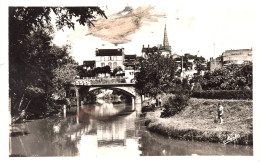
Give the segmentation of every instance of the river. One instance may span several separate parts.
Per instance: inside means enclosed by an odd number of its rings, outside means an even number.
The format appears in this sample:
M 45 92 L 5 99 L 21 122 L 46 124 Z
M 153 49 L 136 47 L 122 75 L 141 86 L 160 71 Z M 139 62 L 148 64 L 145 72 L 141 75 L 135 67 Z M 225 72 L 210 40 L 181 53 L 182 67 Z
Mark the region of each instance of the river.
M 54 116 L 49 118 L 29 121 L 19 124 L 15 124 L 13 127 L 15 131 L 10 136 L 10 156 L 27 156 L 31 157 L 38 156 L 75 156 L 86 157 L 93 156 L 97 157 L 110 156 L 166 156 L 185 155 L 189 156 L 194 155 L 237 155 L 246 156 L 253 155 L 253 147 L 249 146 L 233 145 L 234 144 L 227 145 L 215 143 L 174 140 L 148 131 L 143 124 L 143 118 L 139 117 L 141 106 L 141 104 L 135 104 L 136 111 L 131 111 L 132 105 L 123 103 L 117 104 L 107 103 L 102 103 L 91 105 L 86 105 L 83 107 L 92 109 L 91 114 L 96 118 L 84 118 L 77 120 L 76 115 L 58 116 Z

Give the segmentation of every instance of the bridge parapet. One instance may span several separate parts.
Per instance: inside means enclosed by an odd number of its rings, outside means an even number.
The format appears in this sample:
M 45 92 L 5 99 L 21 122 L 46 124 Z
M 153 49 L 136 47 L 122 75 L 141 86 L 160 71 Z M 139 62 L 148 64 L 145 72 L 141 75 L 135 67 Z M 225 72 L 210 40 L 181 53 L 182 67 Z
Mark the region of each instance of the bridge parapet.
M 125 77 L 121 77 L 121 76 L 119 77 L 86 77 L 82 79 L 75 79 L 74 83 L 72 84 L 77 85 L 84 85 L 88 86 L 98 84 L 114 84 L 123 83 L 127 83 Z

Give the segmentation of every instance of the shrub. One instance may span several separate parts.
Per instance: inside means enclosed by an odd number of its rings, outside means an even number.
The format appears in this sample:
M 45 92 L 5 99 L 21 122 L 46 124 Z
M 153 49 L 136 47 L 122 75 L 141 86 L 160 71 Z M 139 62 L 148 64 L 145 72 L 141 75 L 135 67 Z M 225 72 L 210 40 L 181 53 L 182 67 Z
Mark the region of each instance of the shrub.
M 195 82 L 194 85 L 193 89 L 191 90 L 194 92 L 201 92 L 202 90 L 201 84 L 199 82 Z
M 182 110 L 188 105 L 189 96 L 188 95 L 178 94 L 174 97 L 170 97 L 167 102 L 164 106 L 163 105 L 164 109 L 163 112 L 162 112 L 160 117 L 164 118 L 165 117 L 169 117 L 179 113 Z
M 200 81 L 201 85 L 204 90 L 235 90 L 252 89 L 252 81 L 253 77 L 252 72 L 252 63 L 248 64 L 242 64 L 240 65 L 234 64 L 215 70 L 211 72 L 207 72 Z M 194 81 L 197 78 L 193 78 Z
M 252 90 L 206 90 L 208 91 L 194 92 L 193 92 L 191 96 L 197 98 L 214 99 L 252 99 Z
M 154 105 L 150 105 L 142 107 L 141 111 L 142 113 L 147 112 L 155 111 L 153 110 L 155 109 Z
M 183 80 L 178 79 L 176 80 L 175 81 L 175 89 L 174 94 L 175 92 L 175 97 L 170 97 L 164 106 L 163 105 L 164 109 L 162 113 L 161 112 L 161 117 L 169 117 L 174 115 L 178 113 L 186 107 L 188 103 L 188 101 L 190 97 L 190 86 L 188 83 L 187 79 L 183 79 Z

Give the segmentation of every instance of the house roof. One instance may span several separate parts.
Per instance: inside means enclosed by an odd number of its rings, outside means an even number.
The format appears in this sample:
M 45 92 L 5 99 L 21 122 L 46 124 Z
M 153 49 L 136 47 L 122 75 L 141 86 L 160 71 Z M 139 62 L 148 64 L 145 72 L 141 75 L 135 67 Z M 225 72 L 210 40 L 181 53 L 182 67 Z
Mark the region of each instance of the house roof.
M 122 56 L 123 54 L 123 49 L 97 49 L 96 52 L 96 56 Z
M 95 65 L 95 61 L 91 61 L 93 60 L 89 61 L 83 61 L 83 65 L 87 66 L 88 67 L 94 67 Z
M 146 53 L 153 52 L 157 52 L 158 51 L 158 47 L 155 47 L 155 46 L 151 48 L 150 47 L 146 48 L 143 47 L 142 50 L 142 52 Z
M 132 55 L 125 55 L 125 59 L 136 59 L 136 55 L 134 54 L 130 54 Z

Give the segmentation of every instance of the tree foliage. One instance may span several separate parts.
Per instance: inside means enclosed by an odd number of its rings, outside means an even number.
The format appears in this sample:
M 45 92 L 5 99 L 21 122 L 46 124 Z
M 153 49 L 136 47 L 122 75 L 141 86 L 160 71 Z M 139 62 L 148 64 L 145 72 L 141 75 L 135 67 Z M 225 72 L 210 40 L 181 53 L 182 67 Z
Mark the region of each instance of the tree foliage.
M 239 65 L 235 64 L 230 65 L 214 71 L 212 72 L 205 73 L 205 75 L 200 79 L 201 85 L 204 90 L 235 90 L 248 89 L 252 89 L 252 64 L 243 64 Z
M 190 87 L 186 79 L 181 80 L 177 79 L 176 82 L 175 95 L 174 97 L 170 97 L 167 102 L 163 105 L 164 109 L 160 117 L 164 118 L 165 117 L 169 117 L 179 113 L 180 112 L 188 105 L 188 103 L 190 96 Z
M 122 66 L 117 66 L 113 71 L 111 74 L 113 76 L 114 76 L 119 72 L 123 71 L 121 67 Z
M 207 70 L 207 66 L 205 66 L 205 64 L 206 62 L 204 57 L 195 57 L 194 62 L 196 66 L 195 69 L 196 70 L 198 71 L 198 75 L 202 74 L 201 73 L 201 71 L 206 71 Z
M 12 115 L 22 109 L 30 109 L 37 110 L 41 113 L 51 107 L 52 102 L 51 99 L 52 94 L 61 88 L 61 86 L 68 85 L 75 74 L 73 68 L 76 62 L 69 55 L 69 44 L 62 47 L 55 46 L 52 42 L 54 31 L 53 27 L 51 25 L 51 18 L 50 14 L 53 13 L 56 17 L 55 22 L 58 29 L 62 29 L 63 27 L 74 28 L 75 26 L 74 20 L 82 25 L 94 26 L 93 22 L 97 17 L 98 15 L 106 17 L 103 11 L 98 7 L 27 7 L 10 7 L 9 10 L 9 95 L 11 99 Z
M 173 83 L 175 71 L 176 68 L 174 63 L 172 59 L 161 55 L 157 52 L 153 52 L 149 54 L 147 58 L 142 58 L 138 61 L 137 68 L 140 72 L 137 72 L 135 77 L 136 81 L 135 87 L 137 92 L 140 94 L 150 94 L 151 96 L 155 96 L 160 93 L 165 92 L 167 92 L 168 89 L 173 86 Z
M 113 74 L 113 72 L 111 72 L 110 66 L 98 67 L 93 69 L 87 70 L 82 68 L 84 67 L 82 65 L 77 67 L 77 71 L 79 72 L 79 76 L 82 78 L 83 77 L 94 77 L 98 75 L 99 74 Z

